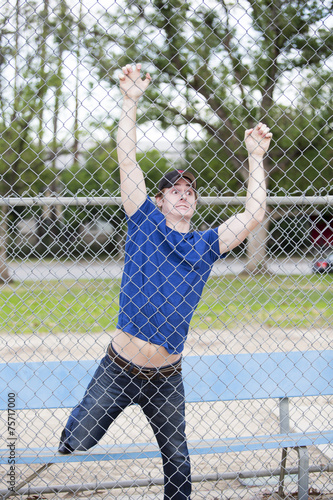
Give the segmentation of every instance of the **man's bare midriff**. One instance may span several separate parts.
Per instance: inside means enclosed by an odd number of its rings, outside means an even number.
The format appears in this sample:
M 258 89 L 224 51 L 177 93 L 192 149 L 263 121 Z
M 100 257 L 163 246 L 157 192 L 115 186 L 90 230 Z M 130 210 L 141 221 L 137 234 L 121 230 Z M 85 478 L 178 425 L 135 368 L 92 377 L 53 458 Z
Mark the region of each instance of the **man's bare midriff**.
M 140 339 L 120 330 L 117 330 L 112 341 L 112 345 L 116 352 L 124 358 L 139 366 L 153 368 L 158 368 L 175 363 L 182 357 L 178 354 L 171 354 L 163 347 Z

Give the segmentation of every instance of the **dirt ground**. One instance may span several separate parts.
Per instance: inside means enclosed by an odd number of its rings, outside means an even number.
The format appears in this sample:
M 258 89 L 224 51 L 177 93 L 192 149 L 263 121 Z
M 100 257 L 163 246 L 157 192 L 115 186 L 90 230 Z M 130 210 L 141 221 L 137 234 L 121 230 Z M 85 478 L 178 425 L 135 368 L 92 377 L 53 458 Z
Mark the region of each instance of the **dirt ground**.
M 111 491 L 103 489 L 103 483 L 148 478 L 153 482 L 162 478 L 160 459 L 145 460 L 95 463 L 91 462 L 62 465 L 55 464 L 30 483 L 35 486 L 95 484 L 95 491 L 83 491 L 21 496 L 32 499 L 80 498 L 95 499 L 116 498 L 147 499 L 163 499 L 163 488 L 159 484 L 136 488 L 116 488 Z M 192 457 L 193 491 L 192 500 L 237 499 L 277 499 L 277 476 L 249 479 L 218 480 L 218 474 L 252 470 L 274 469 L 279 467 L 280 451 L 262 451 Z M 268 331 L 254 326 L 231 331 L 191 331 L 186 345 L 185 356 L 222 353 L 227 354 L 260 352 L 318 350 L 333 349 L 333 329 L 313 329 L 309 331 L 272 329 Z M 278 409 L 276 400 L 263 401 L 235 401 L 228 403 L 221 403 L 187 405 L 187 433 L 189 438 L 243 435 L 278 432 Z M 11 362 L 76 359 L 101 359 L 110 340 L 110 335 L 103 332 L 99 334 L 19 335 L 0 334 L 0 344 L 3 362 Z M 68 410 L 17 411 L 17 423 L 21 446 L 32 443 L 36 446 L 57 446 L 59 435 L 68 415 Z M 139 409 L 134 406 L 125 411 L 117 420 L 104 438 L 104 442 L 126 443 L 135 441 L 142 442 L 152 438 L 152 432 Z M 295 430 L 302 428 L 304 417 L 306 426 L 315 424 L 316 428 L 328 428 L 331 424 L 333 398 L 321 398 L 298 400 L 291 412 Z M 311 474 L 311 491 L 316 498 L 333 498 L 333 475 L 324 472 Z M 333 465 L 333 446 L 311 447 L 311 465 Z M 17 466 L 17 484 L 35 470 L 36 466 Z M 286 492 L 292 499 L 297 491 L 296 476 L 286 478 Z M 6 414 L 1 412 L 1 435 L 6 437 Z M 291 451 L 287 466 L 296 467 L 296 452 Z M 1 470 L 2 483 L 0 489 L 6 488 L 7 468 Z M 204 475 L 211 476 L 211 481 L 201 480 Z

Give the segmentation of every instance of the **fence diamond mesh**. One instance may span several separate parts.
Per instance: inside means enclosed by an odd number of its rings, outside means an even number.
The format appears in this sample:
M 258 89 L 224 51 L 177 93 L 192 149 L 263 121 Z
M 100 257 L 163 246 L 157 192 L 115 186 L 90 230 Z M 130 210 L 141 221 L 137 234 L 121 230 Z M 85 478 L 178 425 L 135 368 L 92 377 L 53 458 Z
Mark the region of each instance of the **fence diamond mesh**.
M 333 245 L 333 168 L 332 3 L 325 0 L 164 1 L 144 1 L 2 0 L 0 19 L 0 333 L 1 493 L 3 500 L 15 494 L 21 498 L 60 498 L 71 496 L 184 499 L 249 498 L 332 496 L 333 447 L 332 412 L 333 362 L 332 295 Z

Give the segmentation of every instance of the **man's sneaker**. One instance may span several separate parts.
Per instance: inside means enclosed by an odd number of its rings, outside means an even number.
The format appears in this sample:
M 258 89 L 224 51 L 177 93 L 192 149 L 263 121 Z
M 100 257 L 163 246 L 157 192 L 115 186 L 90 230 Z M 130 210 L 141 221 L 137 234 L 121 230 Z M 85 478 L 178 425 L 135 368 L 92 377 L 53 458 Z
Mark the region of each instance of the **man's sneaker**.
M 69 444 L 65 443 L 66 435 L 65 428 L 62 432 L 59 445 L 58 452 L 64 455 L 70 454 L 74 451 L 72 448 Z

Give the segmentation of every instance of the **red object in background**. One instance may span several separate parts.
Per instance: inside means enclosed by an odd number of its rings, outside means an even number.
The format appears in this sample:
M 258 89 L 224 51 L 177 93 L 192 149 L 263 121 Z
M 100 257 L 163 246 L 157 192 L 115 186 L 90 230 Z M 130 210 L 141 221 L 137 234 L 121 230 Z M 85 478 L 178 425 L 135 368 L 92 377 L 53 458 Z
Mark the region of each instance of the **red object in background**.
M 324 247 L 333 246 L 333 219 L 327 220 L 321 218 L 320 220 L 316 221 L 317 217 L 313 217 L 312 220 L 311 238 L 314 245 L 318 247 Z
M 321 268 L 326 269 L 328 265 L 328 263 L 324 261 L 319 261 L 314 264 L 319 268 Z

